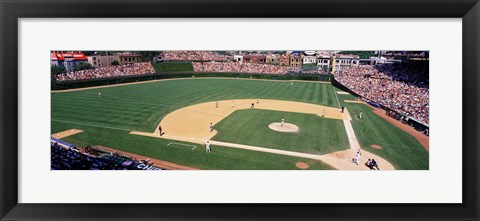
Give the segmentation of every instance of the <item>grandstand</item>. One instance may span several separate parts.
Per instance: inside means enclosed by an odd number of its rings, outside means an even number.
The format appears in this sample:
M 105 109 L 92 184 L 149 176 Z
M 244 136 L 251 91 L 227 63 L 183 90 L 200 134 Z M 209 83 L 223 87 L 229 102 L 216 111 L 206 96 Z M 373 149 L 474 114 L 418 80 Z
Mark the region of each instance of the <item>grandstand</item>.
M 93 147 L 88 146 L 79 149 L 73 145 L 58 139 L 51 137 L 51 170 L 161 170 L 161 168 L 154 166 L 142 161 L 137 161 L 127 156 L 120 156 L 114 153 L 106 151 Z
M 341 70 L 335 75 L 335 79 L 344 86 L 348 88 L 357 94 L 365 98 L 376 102 L 392 110 L 396 111 L 428 125 L 429 121 L 429 93 L 428 66 L 414 62 L 402 62 L 400 63 L 390 63 L 375 65 L 363 65 L 356 67 L 346 67 Z

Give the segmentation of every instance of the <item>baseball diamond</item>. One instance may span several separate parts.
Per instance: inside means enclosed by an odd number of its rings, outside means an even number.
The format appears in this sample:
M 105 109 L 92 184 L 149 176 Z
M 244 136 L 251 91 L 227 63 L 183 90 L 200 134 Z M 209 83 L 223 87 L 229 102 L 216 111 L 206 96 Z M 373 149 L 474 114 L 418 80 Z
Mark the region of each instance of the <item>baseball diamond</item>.
M 290 70 L 255 64 L 243 66 L 234 62 L 195 62 L 161 63 L 152 67 L 148 64 L 138 63 L 137 71 L 143 68 L 160 73 L 172 70 L 178 71 L 187 70 L 188 74 L 170 76 L 166 74 L 160 79 L 143 80 L 116 84 L 111 81 L 106 85 L 51 90 L 51 138 L 57 154 L 59 145 L 69 149 L 78 147 L 80 152 L 113 162 L 120 162 L 121 157 L 131 159 L 136 167 L 142 169 L 245 170 L 429 170 L 429 155 L 428 136 L 414 129 L 401 120 L 396 120 L 391 114 L 393 109 L 381 108 L 378 103 L 367 99 L 360 99 L 362 93 L 348 88 L 352 69 L 344 68 L 348 75 L 340 75 L 338 82 L 332 76 L 321 81 L 311 80 L 256 79 L 251 75 L 225 76 L 211 75 L 198 70 L 227 70 L 227 64 L 234 68 L 246 68 L 266 70 L 270 68 L 277 73 Z M 372 158 L 377 165 L 376 169 L 369 165 Z M 131 162 L 122 162 L 123 167 L 130 166 Z M 71 75 L 56 77 L 59 81 Z M 370 70 L 362 65 L 361 70 Z M 175 59 L 187 55 L 179 54 Z M 425 115 L 418 114 L 420 120 Z

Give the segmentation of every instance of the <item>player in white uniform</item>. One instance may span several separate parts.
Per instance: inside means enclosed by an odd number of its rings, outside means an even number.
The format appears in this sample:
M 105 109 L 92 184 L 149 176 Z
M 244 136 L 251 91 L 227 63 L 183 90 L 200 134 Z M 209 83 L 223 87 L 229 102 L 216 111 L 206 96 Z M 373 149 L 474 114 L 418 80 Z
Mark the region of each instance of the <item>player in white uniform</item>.
M 207 139 L 206 146 L 206 151 L 207 153 L 211 153 L 211 150 L 209 141 Z
M 231 103 L 231 104 L 232 109 L 235 105 L 233 100 Z
M 281 126 L 285 125 L 284 124 L 284 117 L 282 117 L 281 122 Z
M 293 82 L 291 82 L 291 86 L 293 86 Z
M 325 117 L 326 113 L 326 109 L 324 109 L 322 113 L 322 117 Z
M 98 94 L 98 97 L 101 97 L 102 93 L 100 91 Z
M 360 112 L 359 115 L 359 119 L 363 118 L 362 117 L 362 112 Z
M 353 160 L 357 165 L 359 165 L 360 159 L 360 154 L 361 156 L 360 150 L 358 150 Z

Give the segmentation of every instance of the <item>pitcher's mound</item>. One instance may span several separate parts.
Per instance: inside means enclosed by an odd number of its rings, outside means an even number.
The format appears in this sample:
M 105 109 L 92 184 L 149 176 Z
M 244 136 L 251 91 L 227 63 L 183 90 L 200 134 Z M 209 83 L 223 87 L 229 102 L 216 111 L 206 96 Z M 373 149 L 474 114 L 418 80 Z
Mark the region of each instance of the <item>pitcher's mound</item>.
M 382 147 L 378 145 L 374 144 L 370 146 L 373 148 L 376 149 L 382 149 Z
M 285 123 L 284 123 L 282 127 L 281 123 L 271 123 L 269 126 L 269 128 L 275 131 L 284 132 L 297 132 L 299 129 L 299 127 L 293 124 Z

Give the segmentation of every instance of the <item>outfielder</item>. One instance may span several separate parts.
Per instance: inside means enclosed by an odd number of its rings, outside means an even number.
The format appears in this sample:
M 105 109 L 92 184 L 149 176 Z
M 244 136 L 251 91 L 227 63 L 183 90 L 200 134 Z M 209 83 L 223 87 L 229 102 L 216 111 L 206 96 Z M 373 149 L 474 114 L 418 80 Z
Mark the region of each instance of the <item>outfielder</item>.
M 98 97 L 101 97 L 102 93 L 100 91 L 98 94 Z

